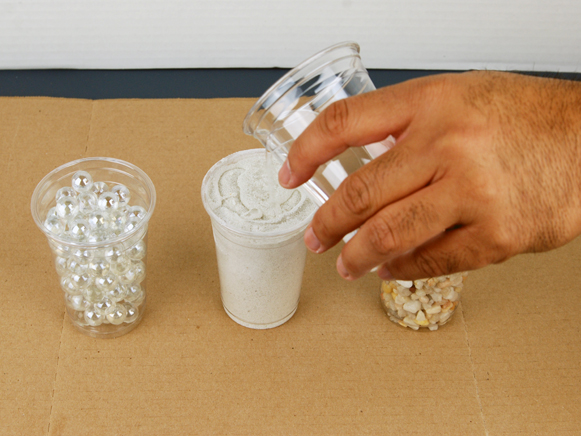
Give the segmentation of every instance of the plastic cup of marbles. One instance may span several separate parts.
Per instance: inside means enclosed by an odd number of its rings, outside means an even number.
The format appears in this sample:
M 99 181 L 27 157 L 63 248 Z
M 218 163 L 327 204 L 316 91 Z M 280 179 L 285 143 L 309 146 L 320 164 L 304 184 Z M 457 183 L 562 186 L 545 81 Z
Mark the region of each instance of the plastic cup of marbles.
M 316 209 L 312 200 L 300 190 L 286 190 L 277 183 L 277 175 L 280 165 L 273 162 L 269 153 L 262 149 L 254 149 L 237 152 L 217 162 L 207 173 L 202 184 L 202 197 L 204 206 L 211 219 L 216 250 L 223 307 L 230 318 L 240 325 L 255 329 L 266 329 L 276 327 L 288 321 L 296 311 L 299 300 L 306 257 L 306 249 L 303 239 L 304 232 Z
M 31 204 L 32 215 L 37 225 L 46 236 L 52 252 L 60 286 L 63 292 L 67 312 L 74 326 L 87 335 L 99 338 L 114 338 L 129 332 L 137 326 L 143 315 L 146 300 L 147 240 L 148 223 L 155 207 L 156 195 L 153 183 L 144 172 L 132 164 L 112 158 L 87 158 L 68 163 L 55 169 L 42 179 L 33 193 Z
M 404 327 L 415 330 L 426 329 L 433 331 L 450 321 L 459 303 L 462 289 L 468 273 L 464 272 L 439 277 L 412 281 L 395 280 L 382 282 L 380 292 L 381 302 L 390 320 Z

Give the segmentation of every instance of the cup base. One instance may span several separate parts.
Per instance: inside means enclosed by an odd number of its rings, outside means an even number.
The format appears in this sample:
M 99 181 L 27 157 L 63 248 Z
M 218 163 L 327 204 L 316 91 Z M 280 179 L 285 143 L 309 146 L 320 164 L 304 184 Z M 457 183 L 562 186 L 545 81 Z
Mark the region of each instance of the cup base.
M 101 339 L 113 339 L 124 335 L 135 329 L 140 323 L 143 317 L 145 306 L 143 303 L 140 307 L 139 315 L 136 319 L 129 323 L 124 323 L 120 325 L 104 324 L 97 326 L 83 325 L 78 323 L 73 320 L 69 313 L 69 319 L 75 328 L 75 329 L 84 334 L 91 337 Z M 67 307 L 67 313 L 69 311 Z
M 239 318 L 233 314 L 224 306 L 223 306 L 226 313 L 230 318 L 238 324 L 248 328 L 261 330 L 264 329 L 268 329 L 277 327 L 283 324 L 289 320 L 294 315 L 296 311 L 298 306 L 294 308 L 290 314 L 279 320 L 274 322 L 264 323 L 251 323 L 243 320 Z

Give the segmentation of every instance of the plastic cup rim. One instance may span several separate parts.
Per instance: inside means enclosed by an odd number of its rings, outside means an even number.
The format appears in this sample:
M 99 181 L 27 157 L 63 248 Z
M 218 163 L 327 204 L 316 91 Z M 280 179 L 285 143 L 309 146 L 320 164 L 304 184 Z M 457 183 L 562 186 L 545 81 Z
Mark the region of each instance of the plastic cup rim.
M 120 159 L 105 157 L 89 157 L 75 160 L 64 164 L 54 169 L 44 176 L 34 189 L 31 201 L 31 210 L 33 218 L 37 226 L 45 235 L 50 240 L 63 245 L 89 249 L 103 247 L 117 244 L 131 238 L 147 226 L 155 208 L 156 202 L 156 191 L 153 183 L 147 174 L 137 166 L 129 162 Z M 150 191 L 150 205 L 146 212 L 146 214 L 136 227 L 129 232 L 119 235 L 114 238 L 102 241 L 90 242 L 81 242 L 64 239 L 50 232 L 44 227 L 44 223 L 39 216 L 36 205 L 41 189 L 53 175 L 61 171 L 79 164 L 93 161 L 109 162 L 128 167 L 142 178 Z
M 256 238 L 262 239 L 279 238 L 283 236 L 299 233 L 307 226 L 315 212 L 315 211 L 302 221 L 301 221 L 295 226 L 277 231 L 263 232 L 256 232 L 246 231 L 234 228 L 214 213 L 207 205 L 205 188 L 208 183 L 209 176 L 220 167 L 222 163 L 236 155 L 253 154 L 258 152 L 263 153 L 268 152 L 263 148 L 254 148 L 237 151 L 224 157 L 215 163 L 206 173 L 202 181 L 201 190 L 202 201 L 204 208 L 212 220 L 213 221 L 219 224 L 228 231 L 238 236 Z
M 246 134 L 252 136 L 257 126 L 259 126 L 263 117 L 256 123 L 251 123 L 251 120 L 260 109 L 270 95 L 292 76 L 313 62 L 331 52 L 340 48 L 351 47 L 358 53 L 360 52 L 360 47 L 358 43 L 351 41 L 345 41 L 333 45 L 322 50 L 311 56 L 290 70 L 280 78 L 262 94 L 262 96 L 256 101 L 247 114 L 243 122 L 243 129 Z

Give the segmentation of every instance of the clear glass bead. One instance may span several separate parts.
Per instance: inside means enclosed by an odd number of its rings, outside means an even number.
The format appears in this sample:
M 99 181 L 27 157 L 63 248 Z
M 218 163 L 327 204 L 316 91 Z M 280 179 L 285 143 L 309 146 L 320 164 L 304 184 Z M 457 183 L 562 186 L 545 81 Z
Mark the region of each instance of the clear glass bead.
M 82 170 L 75 173 L 72 178 L 72 187 L 75 191 L 79 192 L 90 192 L 93 185 L 93 180 L 91 175 L 87 172 Z
M 135 282 L 138 283 L 140 282 L 136 282 L 136 270 L 132 267 L 131 267 L 123 274 L 118 276 L 118 279 L 120 283 L 127 285 L 131 285 Z
M 90 235 L 88 239 L 88 242 L 102 242 L 106 241 L 112 237 L 112 234 L 107 230 L 92 230 Z
M 92 187 L 90 191 L 96 194 L 97 196 L 98 197 L 104 193 L 109 191 L 109 187 L 105 182 L 99 181 L 98 182 L 94 182 Z
M 98 326 L 102 324 L 104 319 L 104 316 L 97 312 L 94 307 L 88 309 L 84 311 L 84 318 L 87 324 L 91 326 Z
M 77 241 L 85 241 L 90 235 L 90 228 L 88 223 L 86 220 L 79 218 L 74 218 L 69 222 L 69 226 L 68 235 L 72 240 Z
M 127 287 L 125 285 L 121 284 L 118 283 L 115 287 L 107 292 L 106 295 L 108 298 L 115 302 L 118 302 L 125 299 L 127 295 L 128 291 Z
M 118 276 L 122 276 L 132 267 L 132 263 L 130 259 L 123 255 L 117 258 L 116 262 L 110 262 L 110 270 Z
M 74 256 L 70 256 L 67 261 L 67 268 L 71 273 L 80 274 L 87 272 L 90 264 L 90 261 L 86 259 Z
M 117 286 L 118 281 L 116 276 L 110 272 L 105 272 L 102 276 L 96 277 L 94 279 L 96 287 L 106 293 L 111 290 Z
M 116 234 L 120 234 L 124 231 L 126 222 L 127 222 L 127 217 L 125 213 L 118 209 L 113 211 L 109 214 L 109 223 L 110 227 Z
M 135 218 L 128 218 L 128 219 L 125 225 L 124 232 L 127 233 L 131 232 L 133 230 L 139 225 L 140 221 L 139 219 Z
M 106 296 L 104 292 L 98 288 L 97 287 L 96 285 L 92 284 L 90 286 L 83 290 L 83 294 L 86 300 L 92 303 L 96 303 L 100 301 Z
M 56 206 L 56 210 L 59 217 L 64 219 L 68 219 L 73 218 L 77 214 L 79 210 L 78 201 L 76 197 L 63 196 L 57 200 Z
M 67 306 L 74 310 L 79 311 L 83 311 L 89 307 L 90 303 L 86 300 L 85 300 L 84 296 L 80 294 L 76 295 L 65 294 L 65 302 Z
M 82 212 L 89 213 L 93 210 L 97 208 L 97 203 L 98 199 L 97 195 L 92 192 L 88 191 L 89 192 L 83 192 L 79 194 L 77 198 L 79 202 L 79 210 Z
M 62 219 L 57 216 L 48 216 L 44 223 L 44 227 L 51 233 L 58 236 L 63 234 L 65 230 L 65 223 Z
M 103 230 L 107 230 L 109 227 L 109 214 L 101 210 L 96 210 L 89 212 L 88 218 L 88 222 L 92 231 L 96 230 L 98 231 Z
M 130 258 L 132 260 L 140 260 L 144 258 L 146 254 L 147 248 L 146 244 L 144 240 L 140 240 L 126 252 L 126 256 Z
M 60 282 L 62 290 L 67 294 L 72 295 L 80 295 L 81 293 L 77 285 L 71 277 L 70 275 L 66 275 L 62 277 L 61 278 Z
M 90 274 L 95 277 L 101 277 L 109 271 L 110 264 L 103 258 L 99 257 L 91 260 L 88 265 L 88 269 Z
M 117 197 L 117 195 L 111 192 L 105 192 L 99 196 L 97 204 L 99 209 L 103 211 L 108 211 L 117 210 L 119 203 Z
M 48 211 L 46 217 L 47 218 L 52 217 L 50 216 L 58 217 L 58 214 L 56 210 L 56 207 L 51 207 Z
M 105 259 L 111 264 L 115 263 L 117 262 L 119 258 L 123 256 L 123 247 L 119 246 L 113 246 L 105 248 L 105 251 L 104 256 L 105 254 Z
M 135 205 L 137 206 L 132 206 L 128 208 L 127 215 L 127 219 L 136 218 L 141 221 L 146 215 L 146 211 L 143 207 L 139 206 Z
M 111 192 L 117 195 L 118 199 L 118 203 L 119 207 L 122 207 L 127 206 L 131 198 L 131 194 L 129 189 L 124 185 L 123 184 L 119 184 L 114 186 L 111 190 Z
M 131 269 L 135 270 L 135 277 L 134 281 L 137 283 L 141 283 L 145 278 L 146 274 L 146 269 L 145 264 L 141 261 L 135 261 Z
M 67 274 L 69 271 L 67 267 L 67 264 L 68 258 L 59 256 L 57 255 L 55 258 L 55 267 L 58 275 L 61 276 Z
M 89 250 L 81 248 L 72 248 L 70 252 L 71 255 L 79 258 L 82 259 L 89 261 L 94 257 L 94 250 Z
M 74 198 L 77 197 L 77 192 L 71 187 L 65 187 L 61 188 L 56 192 L 55 199 L 57 201 L 64 197 L 70 197 Z
M 108 313 L 114 308 L 114 304 L 109 298 L 105 297 L 98 301 L 100 302 L 95 303 L 94 308 L 96 312 L 100 314 L 105 316 Z
M 122 303 L 125 308 L 127 312 L 126 318 L 125 319 L 125 323 L 131 323 L 136 321 L 138 317 L 139 313 L 139 311 L 137 307 L 136 307 L 132 304 L 128 302 L 123 302 L 125 303 Z
M 138 284 L 133 284 L 127 287 L 127 295 L 124 299 L 128 302 L 131 302 L 134 306 L 138 306 L 142 303 L 145 298 L 145 294 L 142 287 Z
M 70 278 L 75 284 L 77 289 L 81 291 L 88 288 L 93 282 L 93 278 L 86 272 L 82 273 L 84 274 L 74 274 L 76 273 L 71 274 Z
M 119 325 L 123 323 L 126 319 L 127 314 L 127 310 L 124 305 L 120 304 L 121 305 L 116 305 L 107 313 L 106 317 L 108 322 L 114 325 Z

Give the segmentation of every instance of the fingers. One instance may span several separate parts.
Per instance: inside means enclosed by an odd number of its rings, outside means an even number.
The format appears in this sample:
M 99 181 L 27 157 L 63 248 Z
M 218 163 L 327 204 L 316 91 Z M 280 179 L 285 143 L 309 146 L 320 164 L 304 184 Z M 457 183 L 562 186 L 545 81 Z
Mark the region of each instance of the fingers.
M 410 88 L 417 87 L 415 80 L 396 85 L 335 102 L 320 114 L 293 143 L 286 162 L 279 173 L 279 181 L 285 188 L 294 188 L 307 181 L 315 172 L 319 166 L 345 151 L 348 147 L 364 145 L 382 140 L 391 134 L 397 137 L 409 123 L 413 114 L 413 99 L 410 95 Z
M 387 206 L 378 212 L 364 223 L 356 234 L 343 248 L 337 267 L 339 272 L 344 278 L 357 279 L 378 265 L 395 258 L 399 258 L 443 233 L 463 220 L 461 206 L 454 199 L 454 190 L 450 187 L 448 182 L 444 181 L 430 185 L 403 199 Z
M 383 208 L 425 187 L 433 180 L 435 172 L 434 158 L 428 147 L 420 145 L 430 141 L 419 134 L 412 139 L 406 139 L 386 153 L 372 161 L 345 179 L 327 202 L 320 207 L 312 221 L 312 234 L 304 240 L 311 251 L 322 252 L 333 246 L 347 234 L 359 227 Z
M 478 269 L 490 264 L 502 261 L 509 256 L 492 244 L 488 244 L 483 239 L 476 236 L 479 232 L 470 226 L 466 226 L 443 233 L 424 244 L 398 257 L 391 259 L 380 267 L 377 272 L 380 278 L 387 280 L 400 279 L 413 280 L 438 276 Z

